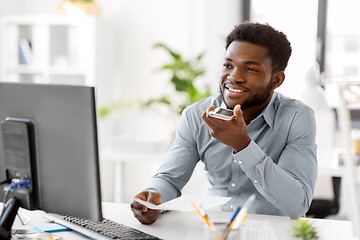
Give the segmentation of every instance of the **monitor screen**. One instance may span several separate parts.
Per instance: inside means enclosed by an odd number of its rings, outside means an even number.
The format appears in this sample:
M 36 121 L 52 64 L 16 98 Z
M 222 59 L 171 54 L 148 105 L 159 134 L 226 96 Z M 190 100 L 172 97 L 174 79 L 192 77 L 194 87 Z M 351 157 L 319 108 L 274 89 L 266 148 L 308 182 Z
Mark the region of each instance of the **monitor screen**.
M 33 199 L 28 208 L 40 209 L 50 213 L 55 213 L 75 216 L 97 221 L 102 220 L 99 164 L 97 140 L 97 132 L 95 98 L 95 87 L 66 85 L 55 85 L 23 83 L 10 83 L 0 82 L 0 120 L 2 128 L 17 133 L 13 134 L 4 133 L 0 134 L 0 181 L 6 179 L 9 174 L 19 174 L 21 168 L 27 169 L 30 165 L 34 168 L 31 172 Z M 29 135 L 27 139 L 29 148 L 18 146 L 22 141 L 18 133 L 23 131 L 16 124 L 23 121 L 20 127 L 28 126 Z M 21 154 L 21 161 L 30 162 L 25 164 L 16 163 L 19 153 L 29 153 L 29 155 Z M 4 199 L 4 191 L 0 190 L 0 200 Z M 10 152 L 5 150 L 10 148 Z

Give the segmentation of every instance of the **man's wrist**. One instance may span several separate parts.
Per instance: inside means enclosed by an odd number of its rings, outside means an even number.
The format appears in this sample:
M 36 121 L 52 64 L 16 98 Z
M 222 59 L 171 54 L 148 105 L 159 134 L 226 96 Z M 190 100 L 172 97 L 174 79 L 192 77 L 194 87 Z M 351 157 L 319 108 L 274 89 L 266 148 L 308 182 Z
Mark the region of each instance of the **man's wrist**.
M 246 140 L 246 143 L 241 145 L 242 146 L 238 146 L 234 148 L 233 149 L 233 153 L 235 154 L 246 148 L 250 143 L 251 141 L 250 137 L 247 142 Z

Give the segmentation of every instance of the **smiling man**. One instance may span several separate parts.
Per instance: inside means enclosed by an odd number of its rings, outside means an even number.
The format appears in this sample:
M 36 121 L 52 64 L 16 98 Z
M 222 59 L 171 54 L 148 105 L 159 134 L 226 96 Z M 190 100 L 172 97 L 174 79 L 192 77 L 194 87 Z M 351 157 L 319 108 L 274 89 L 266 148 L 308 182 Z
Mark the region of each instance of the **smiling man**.
M 157 173 L 149 182 L 144 191 L 136 195 L 137 198 L 157 204 L 179 197 L 184 186 L 189 180 L 198 161 L 203 161 L 210 185 L 209 194 L 220 196 L 228 196 L 232 198 L 223 209 L 231 210 L 236 207 L 241 207 L 249 196 L 255 193 L 257 198 L 248 211 L 251 213 L 281 215 L 297 218 L 306 214 L 311 202 L 317 173 L 314 112 L 302 103 L 284 96 L 274 91 L 282 84 L 285 78 L 284 72 L 291 54 L 291 46 L 285 35 L 266 24 L 252 23 L 244 23 L 235 27 L 226 40 L 226 50 L 220 82 L 220 95 L 207 98 L 187 107 L 183 112 L 173 143 Z M 155 210 L 151 210 L 136 202 L 132 202 L 131 207 L 135 217 L 144 224 L 150 224 L 156 221 L 161 212 Z M 235 118 L 231 120 L 224 120 L 212 117 L 208 113 L 218 107 L 233 109 Z

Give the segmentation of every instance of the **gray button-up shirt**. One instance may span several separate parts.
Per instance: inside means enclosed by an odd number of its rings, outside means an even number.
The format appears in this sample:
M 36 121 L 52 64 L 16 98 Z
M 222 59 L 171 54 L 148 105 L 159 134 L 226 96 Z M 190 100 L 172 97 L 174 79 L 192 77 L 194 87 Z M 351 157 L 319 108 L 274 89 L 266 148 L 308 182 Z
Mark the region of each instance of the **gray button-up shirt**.
M 317 174 L 316 147 L 315 140 L 316 130 L 314 114 L 312 110 L 301 102 L 284 96 L 275 92 L 266 108 L 248 125 L 248 134 L 252 140 L 246 148 L 234 155 L 231 148 L 210 136 L 207 126 L 201 117 L 203 112 L 210 106 L 223 106 L 221 96 L 207 98 L 188 107 L 183 111 L 173 143 L 157 173 L 148 183 L 147 188 L 160 192 L 163 202 L 173 199 L 181 195 L 181 190 L 190 178 L 195 167 L 199 160 L 204 163 L 210 185 L 209 192 L 214 195 L 233 197 L 228 206 L 242 206 L 251 194 L 256 193 L 256 199 L 254 203 L 249 209 L 250 213 L 281 215 L 285 215 L 296 218 L 304 215 L 310 206 Z

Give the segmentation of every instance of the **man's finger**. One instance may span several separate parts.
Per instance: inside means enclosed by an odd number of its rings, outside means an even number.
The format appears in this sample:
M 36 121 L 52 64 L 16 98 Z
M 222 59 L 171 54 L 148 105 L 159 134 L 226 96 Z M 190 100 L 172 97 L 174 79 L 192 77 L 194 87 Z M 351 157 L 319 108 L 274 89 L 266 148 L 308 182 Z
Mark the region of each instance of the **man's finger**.
M 147 212 L 148 208 L 147 210 L 147 207 L 135 201 L 131 203 L 131 209 L 135 210 L 137 212 L 141 212 L 139 213 L 143 212 Z
M 233 113 L 234 111 L 235 119 L 236 121 L 243 120 L 243 113 L 242 115 L 241 105 L 237 104 L 234 108 Z
M 215 126 L 215 125 L 212 120 L 212 118 L 213 117 L 209 116 L 209 112 L 215 109 L 215 106 L 211 106 L 205 111 L 204 112 L 202 116 L 202 118 L 204 121 L 210 128 Z
M 147 201 L 154 204 L 158 204 L 157 205 L 161 203 L 160 197 L 158 193 L 153 192 L 149 191 L 149 193 Z

